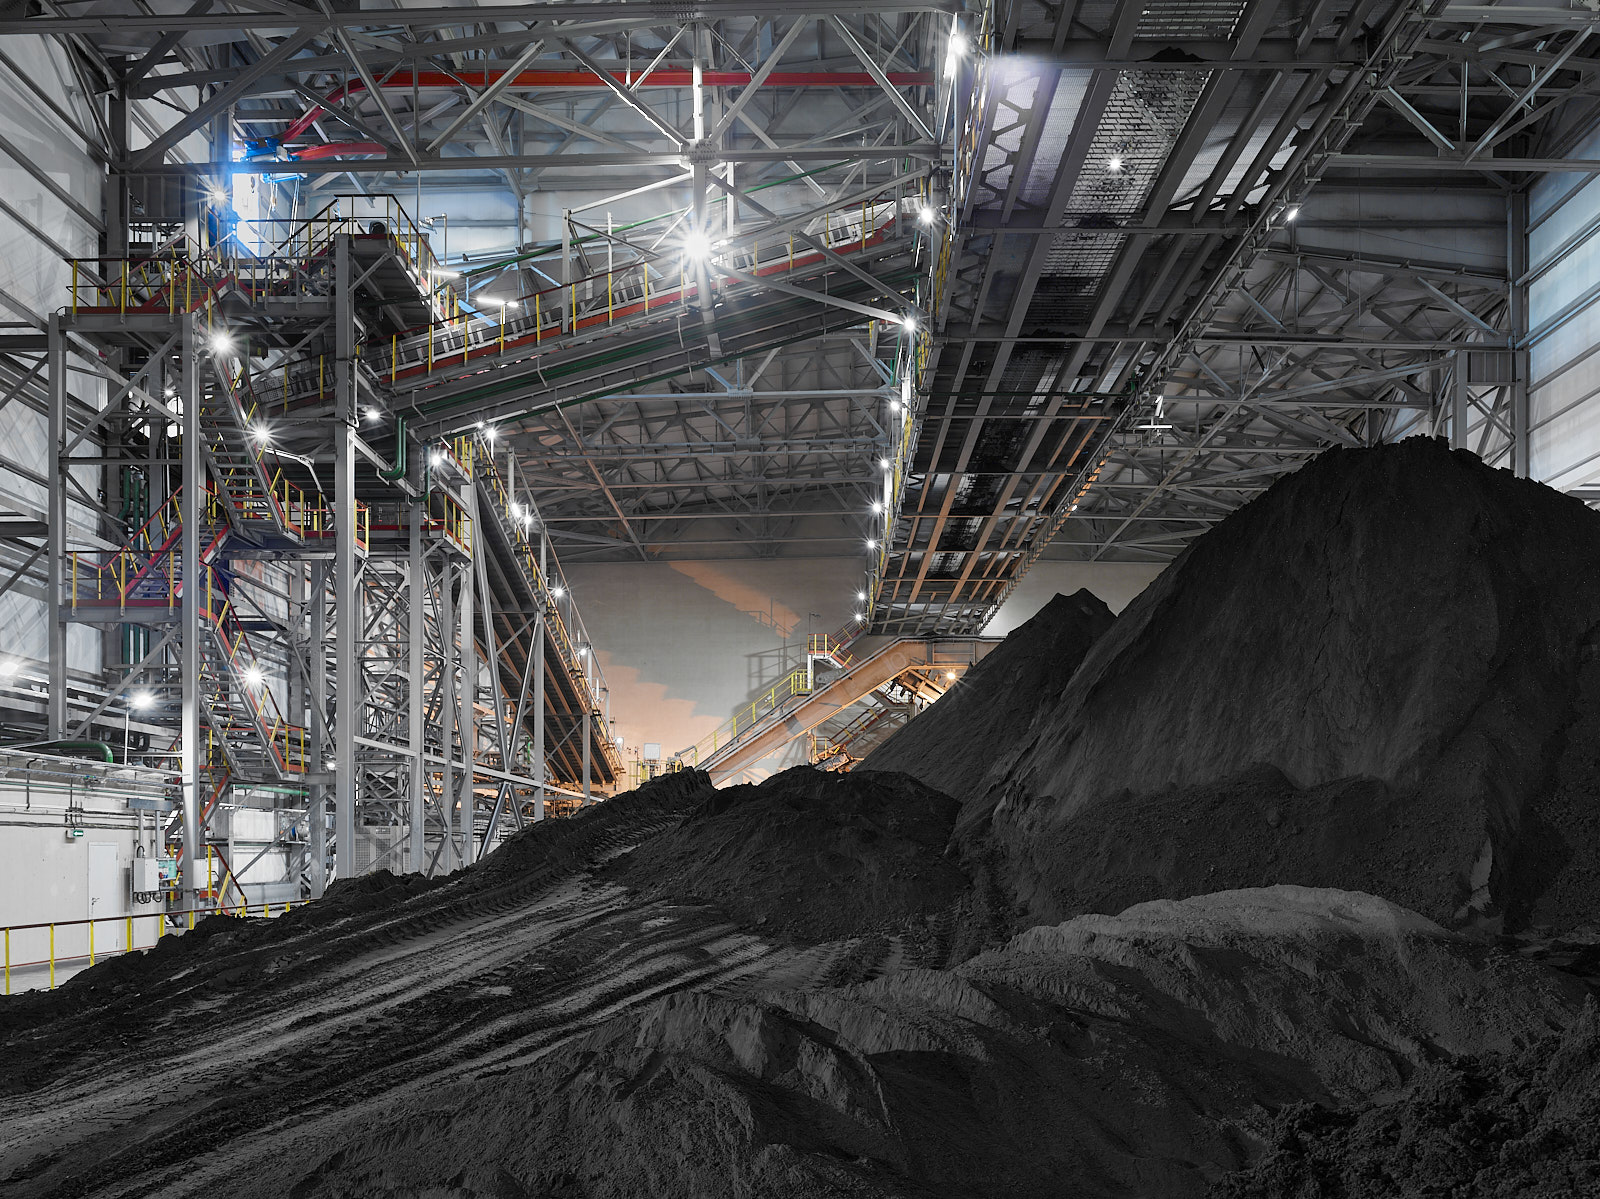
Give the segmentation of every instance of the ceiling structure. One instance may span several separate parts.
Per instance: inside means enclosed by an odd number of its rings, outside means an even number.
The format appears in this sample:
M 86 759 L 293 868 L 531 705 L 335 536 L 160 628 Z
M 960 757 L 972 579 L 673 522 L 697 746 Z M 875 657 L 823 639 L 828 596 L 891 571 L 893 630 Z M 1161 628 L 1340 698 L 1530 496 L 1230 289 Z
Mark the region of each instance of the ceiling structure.
M 798 8 L 742 2 L 399 5 L 372 9 L 321 0 L 0 0 L 0 33 L 49 33 L 76 47 L 84 86 L 126 99 L 127 128 L 84 129 L 141 204 L 158 205 L 163 180 L 272 176 L 303 216 L 340 197 L 394 195 L 428 225 L 466 307 L 580 286 L 593 305 L 629 278 L 646 281 L 645 319 L 611 322 L 593 338 L 594 369 L 556 380 L 537 356 L 394 397 L 396 408 L 436 431 L 494 421 L 567 560 L 860 555 L 873 628 L 917 634 L 976 631 L 1040 558 L 1159 561 L 1321 449 L 1445 429 L 1495 462 L 1525 467 L 1523 231 L 1527 180 L 1554 168 L 1595 117 L 1600 16 L 1586 8 L 1412 0 L 997 0 L 814 0 Z M 670 331 L 648 305 L 650 286 L 679 289 Z

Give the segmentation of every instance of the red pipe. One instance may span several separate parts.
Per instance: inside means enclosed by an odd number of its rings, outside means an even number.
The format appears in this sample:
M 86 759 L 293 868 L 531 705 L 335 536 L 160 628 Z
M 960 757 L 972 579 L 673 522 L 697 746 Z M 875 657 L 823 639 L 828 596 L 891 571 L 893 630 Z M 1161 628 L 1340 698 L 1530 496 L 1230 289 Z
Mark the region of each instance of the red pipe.
M 450 71 L 395 72 L 380 83 L 384 88 L 450 89 L 464 86 L 484 88 L 502 78 L 505 71 Z M 787 72 L 774 70 L 762 84 L 767 87 L 875 87 L 875 79 L 866 72 L 826 71 Z M 600 75 L 586 70 L 531 70 L 520 72 L 508 86 L 516 90 L 538 90 L 606 87 Z M 639 86 L 646 88 L 675 88 L 693 86 L 693 71 L 687 68 L 661 68 L 651 73 Z M 702 73 L 703 86 L 747 86 L 753 78 L 751 72 L 709 71 Z M 894 86 L 919 86 L 933 83 L 932 72 L 890 72 L 886 76 Z M 292 123 L 281 136 L 285 142 L 301 135 L 325 111 L 319 106 Z M 366 87 L 357 80 L 328 94 L 327 101 L 336 102 Z M 631 87 L 632 72 L 610 72 L 613 81 Z

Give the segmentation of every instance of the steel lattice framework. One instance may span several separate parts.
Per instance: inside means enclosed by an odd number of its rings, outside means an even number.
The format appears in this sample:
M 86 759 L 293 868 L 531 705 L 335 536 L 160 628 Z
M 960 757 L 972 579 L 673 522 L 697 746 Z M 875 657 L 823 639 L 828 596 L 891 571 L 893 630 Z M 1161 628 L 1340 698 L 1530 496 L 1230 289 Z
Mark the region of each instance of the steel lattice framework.
M 101 253 L 74 266 L 72 301 L 52 316 L 0 295 L 33 329 L 0 339 L 0 399 L 48 419 L 54 450 L 42 468 L 14 464 L 0 585 L 53 605 L 50 695 L 9 715 L 59 737 L 125 712 L 130 679 L 210 679 L 214 732 L 241 728 L 197 612 L 127 633 L 98 672 L 68 669 L 65 629 L 73 551 L 124 545 L 130 468 L 163 504 L 211 479 L 246 522 L 275 485 L 247 450 L 250 413 L 270 415 L 284 479 L 320 495 L 343 549 L 261 548 L 236 612 L 296 721 L 339 768 L 308 772 L 339 793 L 342 827 L 403 829 L 412 865 L 466 860 L 522 811 L 519 729 L 550 728 L 539 766 L 569 780 L 609 745 L 575 640 L 549 644 L 563 665 L 543 691 L 546 630 L 560 623 L 542 555 L 559 548 L 565 560 L 860 555 L 872 629 L 915 636 L 976 633 L 1041 558 L 1161 561 L 1313 453 L 1430 431 L 1528 472 L 1526 188 L 1543 171 L 1600 169 L 1566 156 L 1595 123 L 1600 16 L 1585 8 L 1415 0 L 849 0 L 814 0 L 797 10 L 741 2 L 344 6 L 168 0 L 0 0 L 0 65 L 48 106 L 108 176 L 104 211 L 92 211 L 0 133 L 0 149 L 102 236 Z M 87 122 L 62 110 L 18 59 L 30 34 L 56 38 L 92 108 Z M 261 179 L 265 206 L 248 236 L 218 224 L 222 195 L 239 179 Z M 501 490 L 430 457 L 469 443 Z M 354 549 L 357 504 L 383 515 L 384 534 Z M 359 720 L 317 704 L 330 689 L 360 696 Z M 207 340 L 221 311 L 244 345 L 222 352 Z M 184 766 L 192 824 L 209 761 Z M 53 248 L 37 221 L 8 203 L 6 214 Z M 368 865 L 403 851 L 372 833 Z M 260 766 L 230 741 L 234 778 Z M 184 732 L 204 719 L 198 694 L 181 714 Z M 173 247 L 204 242 L 204 270 Z

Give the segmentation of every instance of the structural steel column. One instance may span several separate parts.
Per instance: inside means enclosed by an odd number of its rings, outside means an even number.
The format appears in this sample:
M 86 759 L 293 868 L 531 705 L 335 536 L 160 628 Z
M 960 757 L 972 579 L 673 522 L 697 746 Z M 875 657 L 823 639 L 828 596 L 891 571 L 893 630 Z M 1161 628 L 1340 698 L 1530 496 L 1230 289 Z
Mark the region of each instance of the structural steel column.
M 476 519 L 476 486 L 469 481 L 465 488 L 466 506 L 472 532 L 471 545 L 473 556 L 463 567 L 459 608 L 459 651 L 461 666 L 459 721 L 463 767 L 459 795 L 459 830 L 462 840 L 462 865 L 469 865 L 476 859 L 474 768 L 476 753 L 476 704 L 479 672 L 474 629 L 476 562 L 480 537 Z
M 182 463 L 180 579 L 182 587 L 180 617 L 182 691 L 180 741 L 183 871 L 181 886 L 187 908 L 195 905 L 199 889 L 201 840 L 200 836 L 201 704 L 200 687 L 201 659 L 199 598 L 204 588 L 200 564 L 200 526 L 201 500 L 204 484 L 200 440 L 201 367 L 195 315 L 183 317 L 180 396 L 182 403 Z
M 319 774 L 324 770 L 327 759 L 326 717 L 328 696 L 326 643 L 327 569 L 325 561 L 312 563 L 310 584 L 312 600 L 310 628 L 311 662 L 310 695 L 311 712 L 309 716 L 312 769 Z M 320 783 L 312 783 L 308 789 L 308 837 L 310 860 L 310 885 L 312 898 L 320 898 L 327 887 L 327 787 Z
M 47 347 L 50 394 L 48 420 L 47 504 L 48 574 L 47 614 L 48 624 L 48 667 L 47 726 L 50 739 L 63 739 L 67 732 L 67 631 L 63 601 L 66 584 L 67 480 L 69 465 L 63 454 L 66 435 L 68 403 L 66 345 L 60 313 L 50 316 Z
M 361 632 L 360 597 L 356 581 L 355 434 L 353 424 L 356 415 L 354 370 L 355 334 L 350 291 L 351 278 L 348 236 L 336 238 L 335 325 L 335 499 L 334 510 L 335 692 L 338 704 L 334 732 L 335 876 L 342 879 L 355 875 L 354 839 L 357 796 L 356 739 L 364 705 L 355 649 Z
M 1468 441 L 1468 425 L 1470 410 L 1468 386 L 1469 353 L 1461 350 L 1451 352 L 1454 363 L 1454 374 L 1451 398 L 1450 444 L 1452 448 L 1470 448 Z
M 452 764 L 456 752 L 457 692 L 457 639 L 456 635 L 454 581 L 455 563 L 447 552 L 442 558 L 440 603 L 438 615 L 440 652 L 440 688 L 439 721 L 441 728 L 441 779 L 439 791 L 442 829 L 441 868 L 445 873 L 454 868 L 451 861 L 455 839 L 452 817 L 455 792 L 453 788 L 454 774 Z
M 410 508 L 408 602 L 408 740 L 411 757 L 408 791 L 408 843 L 407 870 L 421 873 L 426 867 L 424 780 L 426 772 L 424 726 L 424 616 L 427 586 L 424 570 L 422 527 L 424 506 L 419 502 Z
M 1526 279 L 1529 257 L 1528 224 L 1528 197 L 1526 191 L 1513 194 L 1508 201 L 1508 254 L 1511 375 L 1512 470 L 1516 476 L 1525 478 L 1531 475 L 1529 367 L 1526 343 L 1528 331 L 1528 289 Z
M 546 569 L 548 540 L 541 519 L 539 532 L 540 540 L 539 581 L 541 590 L 533 658 L 529 668 L 534 671 L 534 690 L 533 709 L 535 714 L 533 764 L 535 784 L 535 821 L 543 820 L 545 816 L 546 778 L 546 737 L 545 656 L 546 629 L 548 616 L 544 598 L 548 593 Z

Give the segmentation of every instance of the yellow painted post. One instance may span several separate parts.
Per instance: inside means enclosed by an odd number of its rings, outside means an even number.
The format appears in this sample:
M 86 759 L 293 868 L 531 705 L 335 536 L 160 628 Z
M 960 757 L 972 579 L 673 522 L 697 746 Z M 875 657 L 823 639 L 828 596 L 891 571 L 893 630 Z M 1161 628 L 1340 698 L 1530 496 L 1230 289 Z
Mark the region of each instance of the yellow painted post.
M 398 339 L 397 334 L 393 334 L 391 340 L 391 383 L 395 383 L 397 376 L 397 343 Z
M 649 312 L 649 276 L 647 264 L 641 264 L 643 279 L 643 311 L 646 316 Z
M 575 293 L 575 283 L 569 285 L 569 332 L 576 332 L 577 319 Z
M 506 321 L 505 312 L 503 308 L 499 324 L 498 345 L 499 352 L 503 354 L 505 347 L 505 325 Z
M 131 913 L 126 917 L 125 936 L 125 952 L 131 953 L 134 947 L 133 938 L 133 919 Z
M 431 373 L 434 363 L 434 323 L 430 320 L 428 328 L 427 359 L 427 370 Z
M 191 907 L 188 912 L 188 929 L 193 930 L 195 923 L 195 910 Z
M 55 985 L 55 926 L 52 922 L 49 927 L 49 989 L 54 989 Z
M 94 927 L 95 921 L 91 918 L 88 922 L 89 965 L 93 966 L 95 962 Z
M 120 284 L 120 310 L 122 315 L 126 315 L 127 305 L 128 286 L 127 275 L 127 262 L 124 260 Z
M 540 293 L 535 292 L 535 328 L 536 346 L 540 345 L 542 338 L 542 316 L 540 302 Z

